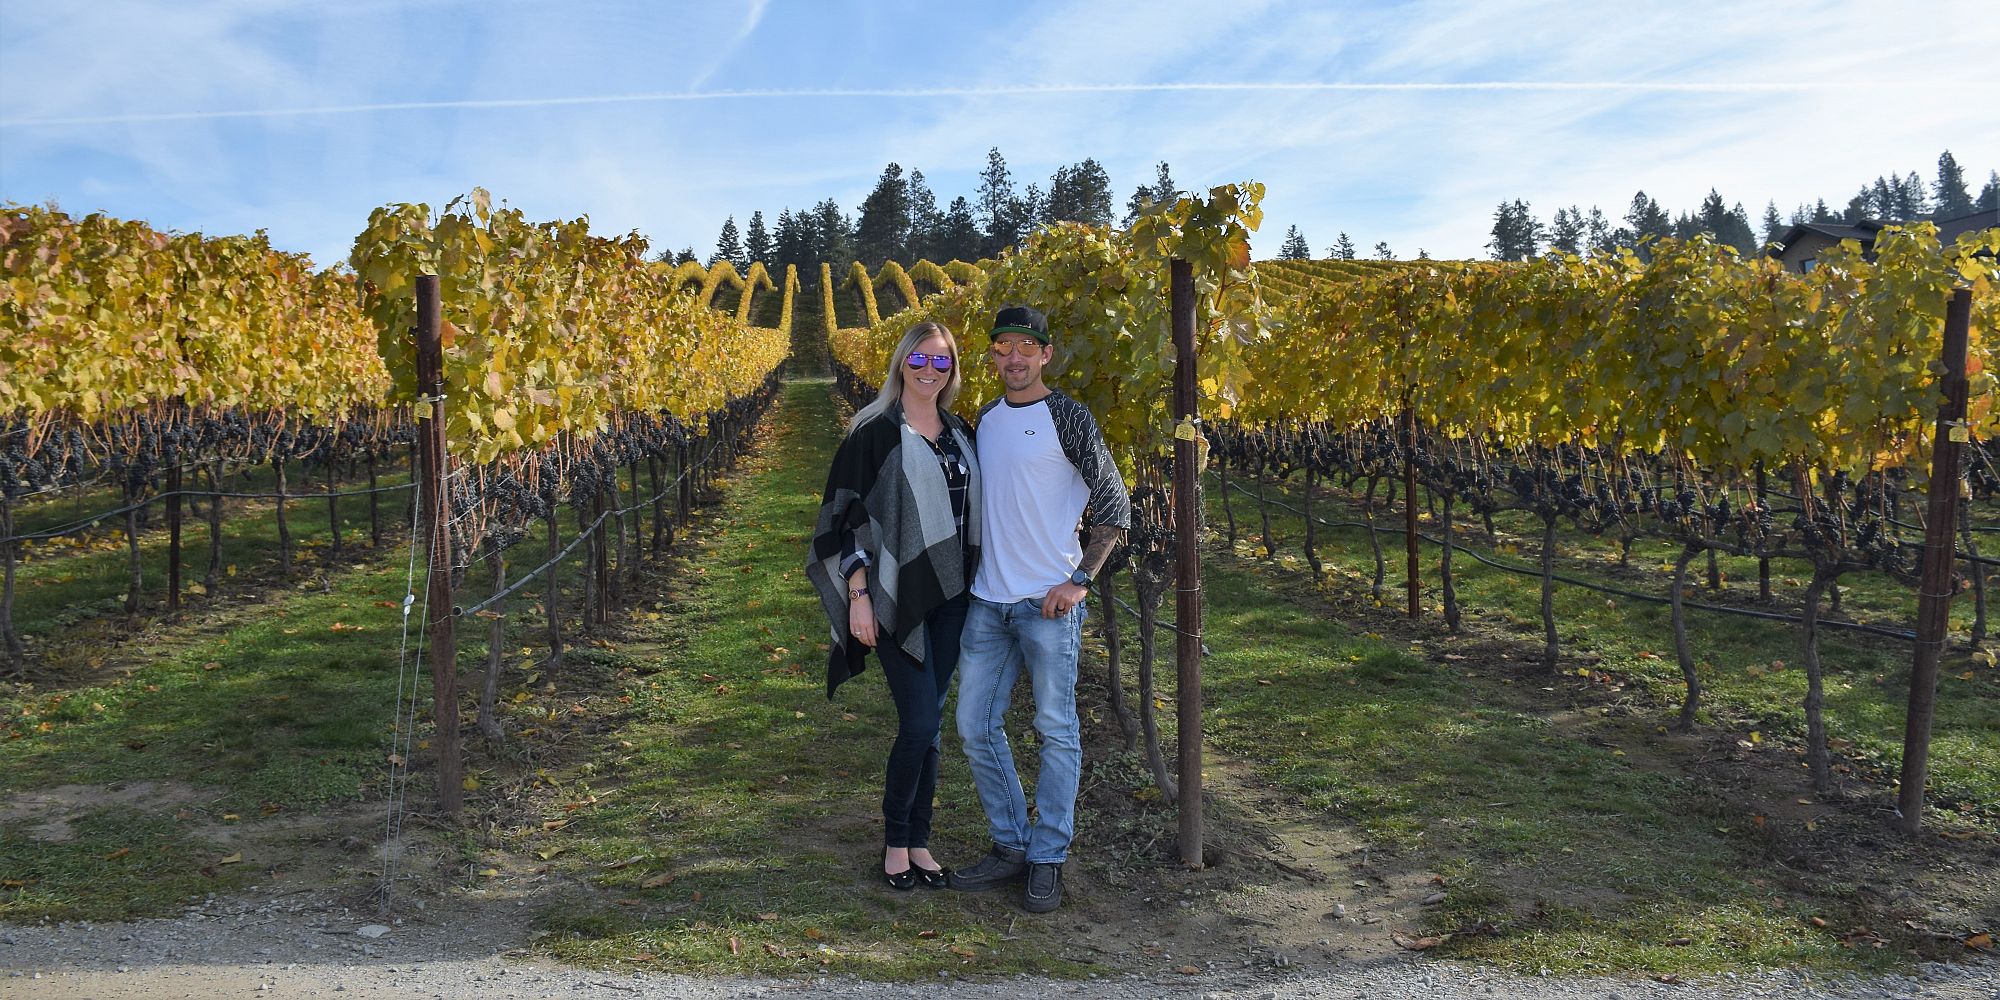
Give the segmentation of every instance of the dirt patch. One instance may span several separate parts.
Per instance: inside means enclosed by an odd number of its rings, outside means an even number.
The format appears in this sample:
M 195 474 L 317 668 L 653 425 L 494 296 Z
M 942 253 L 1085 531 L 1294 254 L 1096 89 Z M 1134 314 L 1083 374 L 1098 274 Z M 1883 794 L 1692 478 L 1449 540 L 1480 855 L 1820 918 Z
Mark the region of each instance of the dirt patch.
M 222 792 L 178 782 L 145 780 L 113 785 L 70 784 L 19 792 L 0 805 L 0 825 L 27 824 L 22 832 L 30 839 L 46 842 L 63 842 L 73 838 L 72 821 L 89 812 L 107 808 L 120 808 L 149 813 L 171 813 L 183 807 L 214 800 Z

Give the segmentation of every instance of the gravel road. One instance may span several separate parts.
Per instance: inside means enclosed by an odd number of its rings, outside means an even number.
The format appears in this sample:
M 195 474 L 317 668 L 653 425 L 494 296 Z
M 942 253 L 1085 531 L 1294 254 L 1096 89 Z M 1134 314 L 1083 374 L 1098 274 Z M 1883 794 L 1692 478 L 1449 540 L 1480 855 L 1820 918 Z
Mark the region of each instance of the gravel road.
M 1315 998 L 1462 1000 L 1509 997 L 1555 1000 L 1635 1000 L 1670 997 L 2000 1000 L 2000 961 L 1924 966 L 1914 976 L 1831 982 L 1786 971 L 1675 985 L 1645 980 L 1518 976 L 1483 968 L 1411 958 L 1331 967 L 1294 966 L 1196 977 L 1125 975 L 1078 981 L 1003 979 L 884 984 L 831 976 L 784 979 L 694 978 L 650 972 L 591 971 L 528 957 L 518 948 L 529 937 L 525 914 L 495 913 L 501 906 L 437 921 L 418 916 L 388 927 L 339 906 L 296 896 L 257 900 L 212 899 L 176 918 L 120 923 L 74 923 L 0 928 L 0 998 L 118 1000 L 126 998 L 335 997 L 345 1000 L 478 997 L 512 1000 L 638 997 L 695 1000 L 747 997 L 951 998 L 955 1000 L 1019 1000 L 1031 996 L 1124 1000 L 1159 997 L 1264 1000 Z

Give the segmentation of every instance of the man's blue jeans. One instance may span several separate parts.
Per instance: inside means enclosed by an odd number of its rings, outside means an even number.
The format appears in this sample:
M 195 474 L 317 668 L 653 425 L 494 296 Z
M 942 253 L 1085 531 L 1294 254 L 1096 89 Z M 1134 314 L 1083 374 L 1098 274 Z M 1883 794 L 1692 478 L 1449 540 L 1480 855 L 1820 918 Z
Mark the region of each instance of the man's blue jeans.
M 973 597 L 961 640 L 958 726 L 976 788 L 989 821 L 993 843 L 1025 852 L 1029 863 L 1065 862 L 1074 829 L 1074 813 L 1081 768 L 1081 742 L 1075 692 L 1085 606 L 1080 602 L 1061 618 L 1043 619 L 1040 598 L 1000 605 Z M 1025 666 L 1029 676 L 1036 708 L 1034 725 L 1042 740 L 1034 824 L 1030 827 L 1024 793 L 1003 724 L 1014 684 Z

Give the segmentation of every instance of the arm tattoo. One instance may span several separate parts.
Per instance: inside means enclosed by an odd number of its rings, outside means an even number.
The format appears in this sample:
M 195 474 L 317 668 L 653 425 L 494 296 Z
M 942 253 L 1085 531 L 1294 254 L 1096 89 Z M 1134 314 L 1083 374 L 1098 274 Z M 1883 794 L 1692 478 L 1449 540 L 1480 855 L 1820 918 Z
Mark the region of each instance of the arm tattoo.
M 1089 543 L 1082 554 L 1080 567 L 1095 578 L 1115 546 L 1123 538 L 1124 530 L 1112 524 L 1098 524 L 1091 527 Z

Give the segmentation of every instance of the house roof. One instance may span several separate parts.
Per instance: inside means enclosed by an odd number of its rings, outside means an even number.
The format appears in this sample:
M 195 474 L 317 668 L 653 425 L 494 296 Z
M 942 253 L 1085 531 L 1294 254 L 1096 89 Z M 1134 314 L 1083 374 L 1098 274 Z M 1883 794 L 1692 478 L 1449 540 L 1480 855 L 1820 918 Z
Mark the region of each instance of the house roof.
M 1980 211 L 1950 219 L 1933 220 L 1938 228 L 1940 241 L 1949 244 L 1963 233 L 1991 228 L 2000 228 L 2000 207 Z
M 1785 247 L 1795 246 L 1800 238 L 1808 233 L 1814 233 L 1836 240 L 1854 239 L 1860 241 L 1864 247 L 1871 245 L 1876 235 L 1886 225 L 1878 220 L 1864 219 L 1855 225 L 1830 222 L 1812 222 L 1795 224 L 1788 228 L 1780 239 L 1775 241 Z

